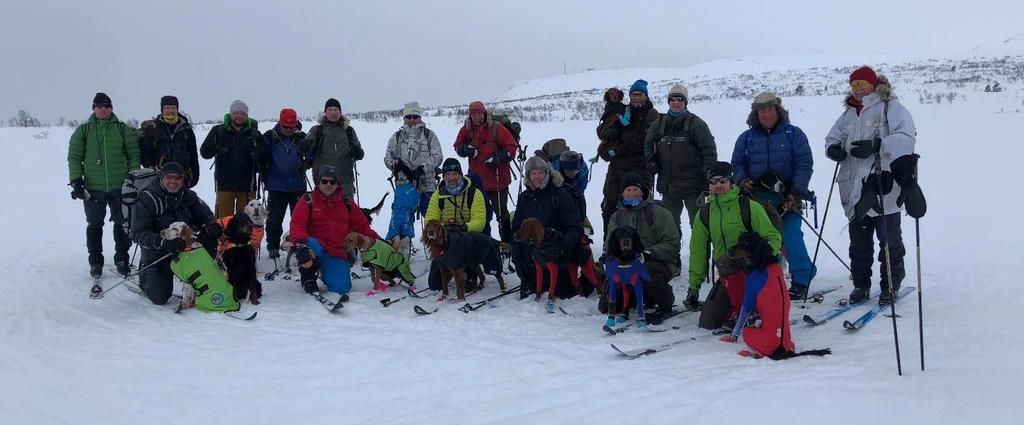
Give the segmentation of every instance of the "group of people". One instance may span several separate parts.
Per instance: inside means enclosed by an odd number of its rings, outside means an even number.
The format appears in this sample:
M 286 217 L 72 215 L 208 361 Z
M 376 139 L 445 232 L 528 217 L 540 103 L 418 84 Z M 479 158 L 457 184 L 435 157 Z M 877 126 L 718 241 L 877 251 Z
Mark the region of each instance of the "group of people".
M 698 293 L 709 272 L 709 257 L 723 272 L 721 279 L 739 315 L 746 273 L 733 267 L 730 252 L 744 233 L 755 233 L 790 265 L 789 298 L 805 298 L 816 271 L 803 240 L 803 206 L 808 197 L 814 157 L 806 134 L 792 122 L 779 97 L 768 91 L 754 96 L 746 122 L 749 128 L 737 137 L 730 162 L 718 162 L 716 141 L 705 121 L 688 109 L 688 89 L 677 83 L 668 90 L 666 113 L 659 113 L 651 101 L 645 80 L 638 80 L 624 93 L 615 87 L 604 93 L 605 107 L 598 126 L 597 156 L 587 163 L 581 153 L 568 148 L 564 139 L 552 139 L 527 160 L 517 138 L 481 101 L 473 102 L 453 145 L 457 157 L 445 158 L 436 133 L 423 124 L 421 107 L 414 101 L 403 106 L 403 126 L 390 137 L 383 161 L 397 184 L 415 187 L 415 207 L 403 213 L 441 222 L 457 231 L 490 233 L 491 216 L 496 214 L 498 234 L 521 279 L 524 298 L 534 287 L 533 261 L 538 255 L 562 263 L 587 264 L 594 232 L 586 213 L 585 191 L 597 157 L 608 163 L 600 208 L 606 248 L 615 229 L 628 225 L 637 231 L 650 281 L 644 285 L 646 303 L 653 311 L 649 323 L 671 312 L 676 303 L 670 281 L 682 273 L 683 209 L 690 229 L 688 287 L 684 308 L 699 307 Z M 267 247 L 270 258 L 278 258 L 285 208 L 291 211 L 290 233 L 306 290 L 316 290 L 317 269 L 330 290 L 345 294 L 350 289 L 349 254 L 340 247 L 349 230 L 380 240 L 351 198 L 356 190 L 356 163 L 365 156 L 359 139 L 336 99 L 328 99 L 318 124 L 305 133 L 293 109 L 282 109 L 276 126 L 261 134 L 244 101 L 233 101 L 222 123 L 213 127 L 197 151 L 195 134 L 173 95 L 161 98 L 161 114 L 135 130 L 116 119 L 110 98 L 99 92 L 93 100 L 93 116 L 72 134 L 68 157 L 72 196 L 85 202 L 90 271 L 95 278 L 102 274 L 102 227 L 107 207 L 114 223 L 115 265 L 119 273 L 127 276 L 129 238 L 122 229 L 119 190 L 127 172 L 143 166 L 161 169 L 161 182 L 153 197 L 143 197 L 142 208 L 150 213 L 132 216 L 132 239 L 144 247 L 144 261 L 177 249 L 177 242 L 156 239 L 152 233 L 171 220 L 191 222 L 216 240 L 215 218 L 238 214 L 265 187 L 268 193 Z M 904 276 L 900 207 L 921 197 L 905 157 L 913 158 L 916 129 L 908 111 L 894 98 L 888 81 L 866 65 L 852 72 L 842 114 L 826 137 L 826 156 L 836 162 L 840 198 L 850 226 L 850 257 L 854 289 L 849 301 L 862 302 L 870 296 L 874 233 L 891 255 L 881 279 L 881 289 L 898 288 Z M 512 237 L 529 217 L 541 221 L 557 242 L 542 253 Z M 198 156 L 215 161 L 216 204 L 213 212 L 190 190 L 200 179 Z M 510 186 L 515 173 L 523 180 L 513 216 L 509 214 Z M 440 289 L 440 276 L 434 263 L 429 280 L 431 289 Z M 884 290 L 879 302 L 892 302 Z M 152 290 L 143 274 L 143 289 Z M 312 185 L 305 177 L 313 169 Z M 399 239 L 413 236 L 399 231 Z

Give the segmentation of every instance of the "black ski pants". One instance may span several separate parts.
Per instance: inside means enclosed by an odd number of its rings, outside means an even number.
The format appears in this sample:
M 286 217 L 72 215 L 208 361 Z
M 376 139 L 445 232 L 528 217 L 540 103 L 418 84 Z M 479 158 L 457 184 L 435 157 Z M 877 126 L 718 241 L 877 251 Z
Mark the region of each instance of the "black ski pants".
M 267 250 L 278 250 L 280 245 L 280 240 L 283 233 L 282 225 L 286 208 L 289 213 L 293 214 L 295 205 L 304 192 L 269 191 L 267 199 L 268 207 L 268 215 L 266 224 Z
M 87 241 L 88 261 L 90 265 L 100 265 L 104 264 L 103 247 L 103 229 L 107 211 L 109 208 L 113 236 L 115 243 L 115 250 L 114 261 L 128 261 L 129 257 L 128 252 L 130 245 L 130 241 L 127 234 L 124 230 L 120 200 L 121 190 L 117 190 L 109 192 L 91 191 L 89 199 L 83 201 L 87 224 L 86 233 Z
M 883 291 L 887 291 L 889 287 L 885 256 L 885 246 L 889 246 L 892 269 L 892 277 L 895 284 L 895 288 L 899 288 L 901 283 L 905 276 L 904 259 L 906 252 L 902 237 L 900 212 L 883 216 L 873 217 L 869 216 L 859 219 L 854 218 L 849 225 L 850 244 L 849 253 L 854 286 L 860 288 L 870 289 L 871 285 L 872 267 L 874 260 L 874 241 L 876 237 L 879 242 L 879 251 L 877 259 L 881 264 L 880 271 L 881 276 L 880 287 Z

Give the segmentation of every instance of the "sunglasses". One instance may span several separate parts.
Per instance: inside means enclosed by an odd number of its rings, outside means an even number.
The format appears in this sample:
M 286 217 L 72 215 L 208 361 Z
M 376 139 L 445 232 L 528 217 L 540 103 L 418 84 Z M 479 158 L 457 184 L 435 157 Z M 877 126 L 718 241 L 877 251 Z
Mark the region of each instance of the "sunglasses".
M 320 184 L 329 185 L 337 185 L 338 183 L 338 181 L 333 179 L 320 179 Z
M 728 177 L 720 176 L 716 176 L 708 179 L 709 184 L 721 184 L 730 182 L 730 180 Z
M 685 102 L 687 98 L 678 96 L 668 97 L 668 102 L 672 103 L 675 102 Z
M 282 126 L 282 129 L 292 130 L 297 128 L 297 126 Z
M 99 109 L 112 109 L 112 105 L 110 104 L 94 104 L 93 107 Z
M 864 80 L 856 80 L 851 82 L 850 83 L 850 87 L 855 90 L 860 89 L 870 89 L 872 85 L 868 82 Z
M 173 174 L 165 174 L 162 178 L 166 180 L 177 181 L 183 180 L 183 177 L 179 175 Z
M 417 120 L 421 118 L 421 116 L 419 115 L 406 115 L 405 114 L 404 119 L 409 120 Z

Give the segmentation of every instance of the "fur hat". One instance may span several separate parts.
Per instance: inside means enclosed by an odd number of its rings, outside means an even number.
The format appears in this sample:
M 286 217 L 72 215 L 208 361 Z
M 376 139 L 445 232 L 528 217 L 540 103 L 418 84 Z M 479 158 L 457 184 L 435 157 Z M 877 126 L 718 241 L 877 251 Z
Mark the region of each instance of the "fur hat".
M 402 111 L 402 116 L 413 115 L 422 115 L 422 110 L 418 102 L 414 101 L 413 102 L 409 102 L 404 105 Z
M 93 101 L 93 105 L 112 105 L 112 102 L 109 96 L 101 92 L 95 94 Z
M 242 112 L 248 115 L 249 109 L 247 105 L 241 100 L 234 100 L 231 104 L 229 109 L 229 113 Z
M 565 139 L 559 138 L 546 141 L 540 150 L 535 151 L 535 155 L 541 156 L 547 160 L 552 161 L 559 158 L 559 155 L 568 149 Z
M 487 113 L 486 108 L 483 102 L 479 101 L 475 101 L 469 104 L 469 114 L 476 113 Z
M 166 95 L 160 98 L 160 103 L 161 111 L 164 106 L 172 106 L 179 107 L 179 103 L 178 99 L 174 96 L 170 95 Z
M 531 156 L 524 164 L 524 170 L 523 172 L 526 178 L 526 185 L 535 190 L 539 190 L 544 188 L 551 182 L 552 170 L 549 162 L 540 156 Z M 534 187 L 532 182 L 529 177 L 530 173 L 535 170 L 540 170 L 545 172 L 546 176 L 543 183 L 537 187 Z M 560 186 L 561 182 L 558 183 Z
M 638 92 L 638 91 L 648 95 L 648 82 L 642 79 L 638 79 L 630 86 L 629 93 Z
M 341 107 L 340 103 L 337 99 L 333 98 L 330 98 L 325 102 L 324 111 L 331 107 L 335 107 L 339 109 L 341 109 Z
M 457 158 L 452 157 L 445 159 L 442 165 L 441 170 L 442 173 L 450 171 L 456 171 L 460 174 L 464 174 L 462 169 L 461 164 Z
M 877 86 L 879 83 L 879 79 L 875 71 L 871 67 L 864 65 L 851 73 L 849 78 L 849 82 L 860 80 L 866 81 L 870 83 L 874 86 Z
M 559 155 L 560 170 L 565 171 L 577 171 L 581 168 L 583 160 L 582 155 L 576 151 L 566 150 Z
M 781 99 L 773 93 L 769 91 L 764 91 L 755 96 L 750 107 L 754 110 L 762 108 L 773 105 L 781 105 Z
M 684 101 L 688 102 L 688 91 L 686 87 L 680 84 L 676 83 L 670 89 L 668 93 L 668 97 L 677 96 L 681 95 L 684 99 Z

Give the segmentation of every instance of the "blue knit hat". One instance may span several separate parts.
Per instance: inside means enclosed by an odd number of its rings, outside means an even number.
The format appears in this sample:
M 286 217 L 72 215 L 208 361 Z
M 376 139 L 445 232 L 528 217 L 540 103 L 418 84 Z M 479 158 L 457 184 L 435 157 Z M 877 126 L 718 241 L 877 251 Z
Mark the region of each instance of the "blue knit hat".
M 648 82 L 642 79 L 638 79 L 631 85 L 629 91 L 630 93 L 638 91 L 648 95 L 648 91 L 647 86 L 648 86 Z

